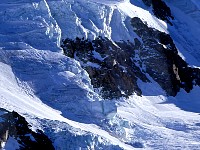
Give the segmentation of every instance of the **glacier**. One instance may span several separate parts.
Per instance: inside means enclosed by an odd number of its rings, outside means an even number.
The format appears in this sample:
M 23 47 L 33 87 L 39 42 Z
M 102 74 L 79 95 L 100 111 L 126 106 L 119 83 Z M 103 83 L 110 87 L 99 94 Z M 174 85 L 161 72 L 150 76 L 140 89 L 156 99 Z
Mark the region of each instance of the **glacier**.
M 103 99 L 94 89 L 88 74 L 81 66 L 79 62 L 64 55 L 60 46 L 61 40 L 67 38 L 85 37 L 92 40 L 99 36 L 106 37 L 114 43 L 115 41 L 128 40 L 133 41 L 133 37 L 138 37 L 136 33 L 132 30 L 130 23 L 131 18 L 138 17 L 142 19 L 148 26 L 171 35 L 178 49 L 180 54 L 191 66 L 200 67 L 199 60 L 199 18 L 199 2 L 196 0 L 183 0 L 179 2 L 175 2 L 170 0 L 165 0 L 175 16 L 175 20 L 171 22 L 175 25 L 170 27 L 167 23 L 155 17 L 150 7 L 146 7 L 141 0 L 32 0 L 1 0 L 0 7 L 0 107 L 10 111 L 15 111 L 26 118 L 31 125 L 32 130 L 41 129 L 52 141 L 55 148 L 59 150 L 78 149 L 124 149 L 126 150 L 139 148 L 144 149 L 200 149 L 200 125 L 199 106 L 200 88 L 196 87 L 189 93 L 181 90 L 176 97 L 168 97 L 158 84 L 151 79 L 152 83 L 145 83 L 138 81 L 140 88 L 144 91 L 142 96 L 138 96 L 134 94 L 127 99 L 123 98 L 110 100 Z M 5 145 L 5 149 L 16 149 L 10 144 L 18 145 L 11 136 Z

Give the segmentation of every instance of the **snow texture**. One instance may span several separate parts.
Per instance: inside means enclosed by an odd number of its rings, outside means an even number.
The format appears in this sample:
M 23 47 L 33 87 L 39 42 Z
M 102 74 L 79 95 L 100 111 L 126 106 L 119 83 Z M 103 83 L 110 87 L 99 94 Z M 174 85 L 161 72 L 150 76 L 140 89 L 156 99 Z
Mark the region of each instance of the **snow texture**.
M 169 5 L 172 9 L 172 14 L 176 17 L 173 22 L 174 26 L 168 27 L 166 23 L 153 16 L 152 12 L 145 7 L 140 0 L 133 1 L 121 0 L 28 0 L 0 0 L 0 106 L 10 111 L 14 110 L 23 115 L 32 126 L 33 130 L 41 129 L 53 139 L 54 146 L 58 149 L 77 149 L 81 147 L 81 142 L 87 141 L 86 149 L 97 148 L 97 142 L 104 149 L 118 149 L 112 145 L 118 145 L 119 149 L 133 149 L 137 148 L 150 149 L 200 149 L 200 118 L 199 114 L 200 100 L 200 88 L 196 87 L 191 93 L 186 93 L 182 91 L 175 97 L 167 97 L 157 83 L 152 80 L 152 83 L 145 83 L 138 81 L 141 89 L 144 93 L 142 97 L 134 95 L 127 99 L 114 100 L 110 101 L 104 100 L 93 90 L 88 74 L 83 70 L 78 62 L 63 55 L 59 47 L 61 39 L 68 37 L 69 38 L 82 37 L 93 39 L 98 36 L 104 36 L 113 41 L 128 40 L 133 41 L 133 37 L 137 37 L 129 23 L 131 17 L 140 17 L 143 21 L 147 22 L 148 26 L 170 34 L 175 41 L 180 53 L 190 65 L 199 66 L 199 31 L 198 27 L 200 22 L 199 13 L 199 2 L 196 0 L 190 0 L 174 1 L 166 0 Z M 11 136 L 4 148 L 9 150 L 18 148 L 18 144 Z M 73 135 L 74 138 L 69 145 L 65 145 Z M 93 54 L 100 59 L 98 54 Z M 78 136 L 81 137 L 79 141 Z

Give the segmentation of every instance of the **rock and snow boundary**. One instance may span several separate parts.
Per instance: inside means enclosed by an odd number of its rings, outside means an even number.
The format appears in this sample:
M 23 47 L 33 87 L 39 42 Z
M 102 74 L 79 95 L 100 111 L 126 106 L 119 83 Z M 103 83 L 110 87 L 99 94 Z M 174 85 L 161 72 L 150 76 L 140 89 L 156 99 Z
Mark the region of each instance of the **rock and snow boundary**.
M 143 9 L 145 7 L 140 0 L 134 5 L 126 1 L 97 1 L 93 0 L 89 1 L 71 0 L 58 1 L 48 0 L 35 0 L 31 1 L 23 0 L 1 0 L 0 5 L 0 80 L 0 106 L 10 111 L 14 110 L 23 115 L 32 126 L 32 130 L 41 129 L 50 137 L 56 149 L 76 149 L 80 148 L 84 149 L 132 149 L 136 148 L 151 149 L 200 149 L 199 136 L 200 130 L 199 121 L 200 119 L 198 107 L 199 87 L 197 87 L 189 94 L 182 91 L 175 97 L 167 97 L 157 83 L 145 83 L 138 81 L 141 88 L 146 93 L 141 97 L 134 95 L 128 99 L 124 99 L 109 101 L 103 100 L 98 94 L 93 91 L 88 74 L 83 70 L 78 62 L 63 55 L 59 47 L 61 38 L 74 38 L 78 36 L 93 39 L 98 36 L 104 36 L 114 41 L 129 40 L 137 36 L 132 30 L 129 24 L 129 18 L 138 17 L 147 22 L 149 26 L 161 31 L 168 33 L 167 26 L 165 22 L 159 20 L 148 11 Z M 188 110 L 186 105 L 190 105 Z M 186 52 L 184 57 L 187 58 Z M 190 99 L 194 101 L 189 102 Z

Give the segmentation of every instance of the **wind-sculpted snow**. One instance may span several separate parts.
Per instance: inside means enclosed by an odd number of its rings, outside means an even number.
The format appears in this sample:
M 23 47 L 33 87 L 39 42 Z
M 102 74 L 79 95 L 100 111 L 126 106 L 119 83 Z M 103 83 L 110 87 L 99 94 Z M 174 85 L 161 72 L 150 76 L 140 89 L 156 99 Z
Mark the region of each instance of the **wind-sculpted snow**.
M 14 42 L 23 42 L 30 45 L 35 48 L 42 49 L 56 50 L 58 45 L 59 45 L 60 32 L 60 28 L 58 26 L 56 22 L 52 17 L 49 9 L 47 6 L 45 1 L 38 1 L 34 2 L 34 1 L 30 2 L 24 1 L 1 1 L 0 4 L 1 9 L 0 16 L 1 25 L 0 32 L 0 41 L 1 43 Z
M 59 1 L 47 1 L 51 10 L 52 15 L 62 30 L 62 39 L 69 38 L 74 39 L 77 37 L 84 37 L 90 39 L 94 39 L 99 36 L 104 36 L 115 41 L 125 40 L 129 40 L 133 41 L 133 39 L 136 35 L 132 30 L 130 24 L 130 19 L 133 17 L 139 17 L 146 21 L 150 27 L 153 27 L 163 32 L 167 32 L 166 25 L 164 22 L 160 21 L 156 18 L 152 16 L 149 12 L 139 7 L 133 5 L 127 1 L 98 1 L 94 0 L 86 1 L 69 1 L 65 0 L 63 1 L 57 0 Z
M 5 1 L 1 1 L 0 5 L 3 9 L 1 12 L 1 22 L 1 49 L 0 53 L 1 65 L 1 90 L 0 94 L 1 100 L 1 107 L 5 108 L 8 110 L 14 110 L 26 116 L 37 117 L 44 119 L 60 120 L 70 123 L 71 121 L 63 118 L 60 114 L 62 112 L 65 117 L 70 118 L 76 121 L 90 123 L 95 122 L 94 117 L 96 117 L 96 121 L 107 115 L 116 111 L 114 103 L 102 101 L 92 90 L 88 76 L 78 63 L 66 57 L 61 53 L 50 52 L 53 51 L 60 51 L 57 46 L 60 36 L 60 30 L 55 21 L 51 16 L 48 6 L 45 1 L 41 1 L 38 3 L 25 3 L 21 1 L 17 3 L 10 1 L 7 4 Z M 84 128 L 90 130 L 93 128 L 89 126 Z M 35 123 L 36 122 L 33 120 L 29 122 Z M 76 129 L 79 123 L 75 124 Z M 53 34 L 51 30 L 55 31 L 55 35 L 53 31 Z M 35 128 L 36 124 L 32 127 Z M 73 123 L 70 125 L 74 126 Z M 53 109 L 58 109 L 58 111 Z
M 132 1 L 132 5 L 129 1 L 111 0 L 49 0 L 0 0 L 0 7 L 0 106 L 10 111 L 14 110 L 21 114 L 32 126 L 32 130 L 42 129 L 52 141 L 56 149 L 111 149 L 125 149 L 125 150 L 137 148 L 150 149 L 200 149 L 199 138 L 200 132 L 198 109 L 192 105 L 198 105 L 199 87 L 195 87 L 193 93 L 189 94 L 182 91 L 175 97 L 167 97 L 158 84 L 150 78 L 151 83 L 144 83 L 138 79 L 138 84 L 144 93 L 141 97 L 133 94 L 130 98 L 108 101 L 103 99 L 94 91 L 87 73 L 77 61 L 62 54 L 60 47 L 60 39 L 65 38 L 85 37 L 91 40 L 98 36 L 103 36 L 112 41 L 128 40 L 132 41 L 137 36 L 130 25 L 130 21 L 132 17 L 138 17 L 147 22 L 148 26 L 155 28 L 160 31 L 168 33 L 167 24 L 159 20 L 148 11 L 144 9 L 144 5 L 139 1 Z M 194 103 L 191 102 L 190 109 L 181 102 L 182 99 L 187 102 L 194 97 Z M 175 38 L 178 27 L 172 30 Z M 15 143 L 15 140 L 10 139 L 9 143 Z

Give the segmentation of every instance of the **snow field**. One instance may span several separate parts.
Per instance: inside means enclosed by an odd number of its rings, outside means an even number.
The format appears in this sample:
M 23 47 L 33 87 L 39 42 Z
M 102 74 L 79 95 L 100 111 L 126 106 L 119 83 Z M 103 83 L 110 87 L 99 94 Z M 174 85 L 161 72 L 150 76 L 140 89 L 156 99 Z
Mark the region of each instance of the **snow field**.
M 175 98 L 167 97 L 160 87 L 153 81 L 149 84 L 138 81 L 144 92 L 142 98 L 134 95 L 128 99 L 114 100 L 112 102 L 101 99 L 98 94 L 93 91 L 88 74 L 81 68 L 79 63 L 74 60 L 64 56 L 61 52 L 59 45 L 61 38 L 74 38 L 77 36 L 93 39 L 97 36 L 102 35 L 114 41 L 127 40 L 133 41 L 133 37 L 137 37 L 129 23 L 131 17 L 139 17 L 148 23 L 149 26 L 164 32 L 171 33 L 178 45 L 180 51 L 187 60 L 189 55 L 183 51 L 181 45 L 186 49 L 191 43 L 185 44 L 184 38 L 190 35 L 197 39 L 197 34 L 193 32 L 182 33 L 187 26 L 179 28 L 178 24 L 182 20 L 184 25 L 182 12 L 178 13 L 177 7 L 181 4 L 179 2 L 172 10 L 180 20 L 174 20 L 175 26 L 169 29 L 165 23 L 155 18 L 149 11 L 142 9 L 143 7 L 139 1 L 137 6 L 127 1 L 99 1 L 91 0 L 87 1 L 73 0 L 56 1 L 50 0 L 17 1 L 11 0 L 1 0 L 0 5 L 0 96 L 0 106 L 10 111 L 14 110 L 25 116 L 34 128 L 42 128 L 44 121 L 56 121 L 66 123 L 68 127 L 57 127 L 62 134 L 66 130 L 72 130 L 75 136 L 77 131 L 84 136 L 84 131 L 90 134 L 99 136 L 99 141 L 103 138 L 102 143 L 109 145 L 117 145 L 126 150 L 140 147 L 144 149 L 200 149 L 199 104 L 200 90 L 198 86 L 189 94 L 182 91 Z M 54 141 L 59 149 L 63 147 L 61 140 L 64 135 L 57 134 L 54 138 L 58 139 Z M 188 41 L 192 43 L 191 49 L 195 47 L 195 41 Z M 100 122 L 102 119 L 108 120 L 108 124 Z M 191 65 L 195 60 L 191 58 Z M 10 139 L 9 143 L 16 143 Z M 199 66 L 197 59 L 195 65 Z M 49 123 L 49 129 L 53 126 Z M 196 18 L 194 22 L 197 22 L 198 18 Z M 190 53 L 192 58 L 194 53 Z

